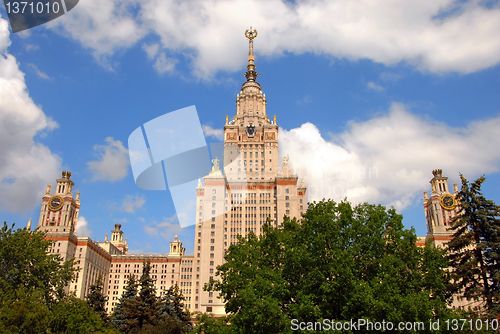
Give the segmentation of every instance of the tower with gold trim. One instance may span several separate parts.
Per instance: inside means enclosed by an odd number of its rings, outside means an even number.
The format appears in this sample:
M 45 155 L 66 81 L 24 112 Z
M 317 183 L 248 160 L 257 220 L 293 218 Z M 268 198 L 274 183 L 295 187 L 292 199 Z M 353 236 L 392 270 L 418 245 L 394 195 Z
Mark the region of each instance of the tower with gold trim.
M 263 226 L 269 217 L 274 226 L 281 224 L 285 215 L 298 218 L 307 210 L 306 197 L 306 188 L 303 183 L 299 184 L 298 179 L 288 162 L 288 154 L 284 157 L 281 169 L 278 151 L 278 127 L 275 115 L 270 120 L 267 115 L 267 101 L 261 86 L 256 80 L 258 76 L 256 71 L 254 51 L 254 41 L 258 32 L 251 28 L 244 33 L 249 43 L 248 63 L 245 75 L 246 79 L 236 97 L 236 114 L 232 117 L 226 116 L 224 128 L 224 158 L 220 167 L 221 160 L 214 157 L 212 171 L 198 182 L 196 204 L 195 256 L 192 297 L 194 306 L 193 311 L 208 312 L 221 315 L 225 313 L 224 304 L 218 297 L 218 293 L 203 291 L 203 285 L 216 276 L 216 267 L 224 263 L 224 255 L 230 246 L 238 243 L 238 236 L 247 237 L 251 232 L 259 236 L 263 231 Z
M 442 246 L 451 239 L 453 232 L 449 231 L 452 218 L 456 216 L 457 212 L 457 203 L 454 196 L 458 193 L 458 189 L 456 183 L 454 185 L 454 193 L 450 193 L 448 185 L 448 177 L 443 177 L 441 169 L 432 170 L 433 177 L 430 181 L 432 188 L 430 196 L 429 197 L 427 191 L 424 191 L 424 206 L 427 228 L 427 239 L 431 240 L 433 246 Z
M 44 231 L 54 233 L 64 233 L 75 234 L 80 206 L 79 191 L 73 199 L 72 188 L 74 184 L 71 180 L 71 172 L 63 171 L 61 178 L 56 180 L 57 182 L 54 194 L 51 195 L 51 188 L 50 184 L 47 186 L 46 191 L 42 199 L 42 205 L 38 223 L 38 229 Z

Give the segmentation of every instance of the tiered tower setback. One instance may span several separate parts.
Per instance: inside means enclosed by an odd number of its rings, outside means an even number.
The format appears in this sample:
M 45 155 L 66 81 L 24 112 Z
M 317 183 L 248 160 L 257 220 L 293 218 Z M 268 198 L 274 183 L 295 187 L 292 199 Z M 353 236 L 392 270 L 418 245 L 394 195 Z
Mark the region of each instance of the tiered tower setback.
M 267 101 L 260 84 L 256 82 L 255 59 L 253 52 L 253 41 L 258 32 L 250 28 L 245 34 L 249 41 L 249 52 L 246 78 L 236 99 L 236 115 L 230 121 L 228 116 L 224 128 L 224 162 L 221 168 L 219 158 L 214 158 L 212 171 L 203 178 L 204 184 L 200 180 L 197 187 L 195 245 L 196 273 L 193 286 L 194 311 L 209 312 L 224 314 L 224 306 L 217 293 L 203 291 L 204 284 L 215 277 L 216 267 L 224 263 L 224 255 L 231 244 L 237 244 L 239 235 L 245 237 L 252 233 L 258 235 L 262 233 L 262 227 L 269 217 L 274 226 L 281 224 L 284 216 L 299 217 L 306 211 L 306 189 L 303 183 L 298 185 L 298 176 L 293 174 L 288 163 L 288 154 L 283 161 L 282 170 L 280 170 L 278 154 L 278 128 L 275 115 L 272 120 L 268 119 L 266 107 Z

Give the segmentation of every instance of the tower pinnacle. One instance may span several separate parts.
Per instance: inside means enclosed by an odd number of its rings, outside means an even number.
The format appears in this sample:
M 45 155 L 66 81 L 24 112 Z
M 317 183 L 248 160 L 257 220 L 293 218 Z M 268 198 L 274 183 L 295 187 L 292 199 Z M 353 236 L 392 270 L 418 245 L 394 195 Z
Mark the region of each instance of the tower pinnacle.
M 250 30 L 246 30 L 245 33 L 246 38 L 249 40 L 249 53 L 248 60 L 247 71 L 245 74 L 246 79 L 247 77 L 247 81 L 255 81 L 258 75 L 256 71 L 255 70 L 254 58 L 253 49 L 253 39 L 257 37 L 257 30 L 252 29 L 250 26 Z

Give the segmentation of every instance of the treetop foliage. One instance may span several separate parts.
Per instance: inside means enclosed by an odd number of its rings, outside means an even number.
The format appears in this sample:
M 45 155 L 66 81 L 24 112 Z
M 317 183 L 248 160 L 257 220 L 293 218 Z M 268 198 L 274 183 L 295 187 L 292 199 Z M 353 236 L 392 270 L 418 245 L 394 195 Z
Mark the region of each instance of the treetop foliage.
M 5 222 L 0 231 L 0 293 L 8 293 L 18 291 L 23 291 L 30 294 L 33 291 L 37 291 L 49 307 L 58 300 L 63 298 L 65 294 L 64 290 L 67 284 L 73 280 L 76 271 L 73 261 L 67 261 L 63 263 L 58 255 L 46 253 L 51 244 L 50 240 L 45 239 L 45 233 L 38 231 L 32 231 L 22 228 L 14 230 L 14 224 L 9 228 Z
M 500 208 L 492 201 L 485 198 L 481 192 L 481 185 L 486 180 L 484 176 L 471 183 L 460 174 L 462 184 L 461 191 L 455 196 L 460 210 L 453 220 L 451 229 L 454 233 L 451 241 L 447 244 L 448 256 L 452 270 L 453 283 L 450 290 L 457 293 L 478 306 L 482 313 L 496 316 L 500 311 Z
M 387 209 L 381 205 L 361 204 L 353 207 L 347 200 L 339 203 L 330 200 L 311 203 L 301 220 L 285 217 L 282 225 L 275 229 L 268 223 L 263 228 L 263 234 L 258 237 L 252 234 L 245 239 L 240 238 L 238 244 L 231 246 L 225 256 L 226 263 L 219 266 L 216 275 L 221 278 L 204 286 L 206 290 L 219 292 L 230 316 L 230 327 L 233 333 L 291 333 L 290 324 L 291 319 L 314 322 L 323 319 L 347 320 L 364 318 L 374 321 L 428 321 L 437 317 L 442 319 L 451 316 L 447 306 L 450 296 L 447 290 L 448 275 L 444 269 L 448 266 L 443 250 L 432 248 L 428 245 L 422 248 L 416 246 L 416 236 L 414 230 L 404 230 L 401 216 L 393 209 Z
M 52 241 L 45 239 L 45 233 L 38 231 L 30 231 L 23 228 L 14 230 L 14 224 L 9 228 L 5 222 L 0 231 L 0 333 L 38 334 L 43 333 L 112 333 L 116 331 L 111 328 L 107 328 L 101 318 L 82 300 L 66 295 L 65 288 L 74 277 L 75 271 L 72 260 L 63 262 L 59 256 L 48 253 Z
M 167 290 L 162 298 L 157 298 L 154 283 L 150 276 L 151 266 L 149 262 L 144 262 L 143 267 L 143 272 L 139 281 L 140 282 L 136 282 L 133 275 L 130 275 L 127 286 L 111 318 L 112 323 L 123 333 L 185 333 L 192 330 L 191 319 L 189 313 L 183 310 L 183 303 L 184 299 L 180 293 L 176 285 L 171 287 Z

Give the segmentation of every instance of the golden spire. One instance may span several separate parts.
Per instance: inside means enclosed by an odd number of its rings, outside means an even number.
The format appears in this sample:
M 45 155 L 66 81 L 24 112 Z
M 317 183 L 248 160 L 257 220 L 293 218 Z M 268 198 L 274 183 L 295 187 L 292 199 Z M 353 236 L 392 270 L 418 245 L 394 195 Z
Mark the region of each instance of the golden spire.
M 249 53 L 248 60 L 247 71 L 245 74 L 246 79 L 247 77 L 247 81 L 255 81 L 258 75 L 256 71 L 255 70 L 254 58 L 253 49 L 253 39 L 257 37 L 257 31 L 251 28 L 250 26 L 250 30 L 246 30 L 245 33 L 246 38 L 249 40 Z
M 31 224 L 32 226 L 31 218 L 30 218 L 28 223 L 27 226 L 27 230 L 31 230 Z

